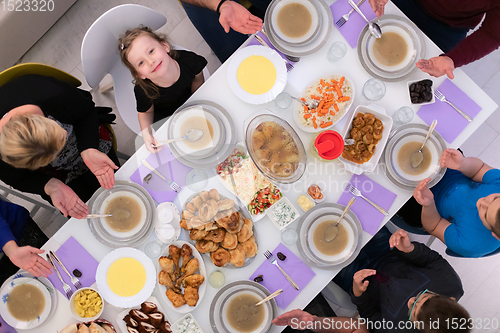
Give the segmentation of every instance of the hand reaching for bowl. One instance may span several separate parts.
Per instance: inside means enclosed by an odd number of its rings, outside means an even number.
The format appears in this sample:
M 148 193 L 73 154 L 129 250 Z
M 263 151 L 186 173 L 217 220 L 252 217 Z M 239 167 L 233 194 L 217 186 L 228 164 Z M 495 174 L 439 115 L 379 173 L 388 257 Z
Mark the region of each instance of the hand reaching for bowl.
M 263 21 L 258 17 L 253 15 L 244 7 L 238 3 L 234 1 L 225 1 L 220 8 L 220 16 L 219 21 L 221 25 L 227 34 L 232 27 L 232 29 L 243 34 L 252 34 L 262 29 Z
M 453 71 L 455 68 L 453 60 L 447 56 L 437 56 L 439 57 L 434 57 L 427 60 L 423 59 L 419 60 L 415 65 L 424 72 L 429 74 L 435 77 L 439 77 L 445 74 L 447 75 L 449 79 L 454 79 Z
M 389 0 L 369 0 L 369 2 L 373 10 L 377 16 L 378 17 L 384 15 L 385 4 L 386 5 L 388 1 Z
M 295 323 L 299 322 L 304 323 L 303 326 L 307 328 L 307 324 L 312 323 L 317 319 L 317 317 L 309 313 L 299 309 L 295 309 L 287 312 L 277 317 L 272 321 L 274 325 L 279 326 L 291 326 Z

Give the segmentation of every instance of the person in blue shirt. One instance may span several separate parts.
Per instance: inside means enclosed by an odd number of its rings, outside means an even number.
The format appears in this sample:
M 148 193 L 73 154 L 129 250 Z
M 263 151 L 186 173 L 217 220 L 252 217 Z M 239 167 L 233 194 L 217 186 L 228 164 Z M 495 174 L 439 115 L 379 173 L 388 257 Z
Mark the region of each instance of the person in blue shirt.
M 494 169 L 477 158 L 464 157 L 460 151 L 453 149 L 448 149 L 443 152 L 440 161 L 441 167 L 447 167 L 448 170 L 442 180 L 430 190 L 427 185 L 431 178 L 420 181 L 413 195 L 416 201 L 422 206 L 421 219 L 422 226 L 432 235 L 444 242 L 449 249 L 465 257 L 481 257 L 491 253 L 500 248 L 500 170 Z
M 23 207 L 0 199 L 0 248 L 5 255 L 0 260 L 0 284 L 10 276 L 16 273 L 20 267 L 37 277 L 40 276 L 47 277 L 51 272 L 51 268 L 50 264 L 38 255 L 46 251 L 28 245 L 39 246 L 43 245 L 48 239 L 30 217 L 28 211 Z

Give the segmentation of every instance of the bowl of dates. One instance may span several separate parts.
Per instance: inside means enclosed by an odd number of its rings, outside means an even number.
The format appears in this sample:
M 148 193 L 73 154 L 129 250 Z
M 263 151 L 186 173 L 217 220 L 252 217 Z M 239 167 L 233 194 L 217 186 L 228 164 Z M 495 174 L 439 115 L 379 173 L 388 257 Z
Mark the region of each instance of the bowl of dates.
M 422 105 L 431 104 L 435 102 L 434 92 L 433 85 L 433 81 L 429 79 L 423 79 L 425 80 L 414 81 L 408 82 L 408 91 L 411 103 L 415 105 Z

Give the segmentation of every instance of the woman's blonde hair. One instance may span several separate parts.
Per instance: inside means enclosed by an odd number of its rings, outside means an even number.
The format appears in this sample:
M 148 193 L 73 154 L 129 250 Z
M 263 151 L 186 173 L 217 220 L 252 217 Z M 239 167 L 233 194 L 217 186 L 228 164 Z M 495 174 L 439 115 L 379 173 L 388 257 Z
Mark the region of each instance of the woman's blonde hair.
M 128 60 L 128 55 L 130 51 L 130 46 L 136 38 L 143 35 L 148 36 L 161 44 L 167 44 L 170 48 L 170 52 L 168 52 L 171 58 L 176 59 L 178 54 L 176 52 L 167 41 L 166 35 L 153 32 L 151 28 L 141 26 L 127 31 L 120 37 L 118 47 L 121 60 L 130 71 L 134 79 L 133 83 L 139 85 L 144 91 L 147 97 L 151 99 L 155 99 L 159 97 L 159 91 L 157 86 L 150 81 L 142 79 L 133 65 Z
M 35 170 L 45 166 L 52 162 L 63 147 L 66 141 L 66 131 L 54 121 L 40 115 L 30 114 L 20 114 L 14 116 L 4 125 L 0 134 L 0 153 L 3 161 L 17 168 L 26 168 L 31 170 Z

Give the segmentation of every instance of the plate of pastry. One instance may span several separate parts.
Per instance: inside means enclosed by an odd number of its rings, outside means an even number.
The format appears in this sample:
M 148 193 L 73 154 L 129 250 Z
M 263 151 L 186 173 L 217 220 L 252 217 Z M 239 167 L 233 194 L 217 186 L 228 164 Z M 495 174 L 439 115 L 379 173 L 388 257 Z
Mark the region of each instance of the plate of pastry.
M 226 198 L 220 194 L 215 188 L 208 191 L 203 191 L 190 197 L 186 202 L 182 215 L 180 226 L 186 230 L 188 237 L 199 252 L 209 255 L 212 262 L 215 266 L 220 267 L 236 268 L 248 266 L 253 260 L 258 250 L 253 223 L 246 211 L 242 209 L 236 204 L 234 200 Z
M 201 255 L 195 247 L 187 242 L 183 241 L 175 241 L 168 247 L 164 251 L 162 255 L 158 260 L 158 277 L 159 289 L 163 296 L 168 307 L 177 312 L 182 313 L 187 313 L 195 309 L 205 294 L 206 286 L 205 280 L 206 272 L 205 265 Z
M 149 331 L 153 332 L 157 330 L 160 332 L 169 332 L 171 324 L 157 298 L 151 295 L 148 299 L 139 306 L 127 309 L 121 312 L 117 316 L 117 325 L 122 332 L 131 333 L 145 332 Z

